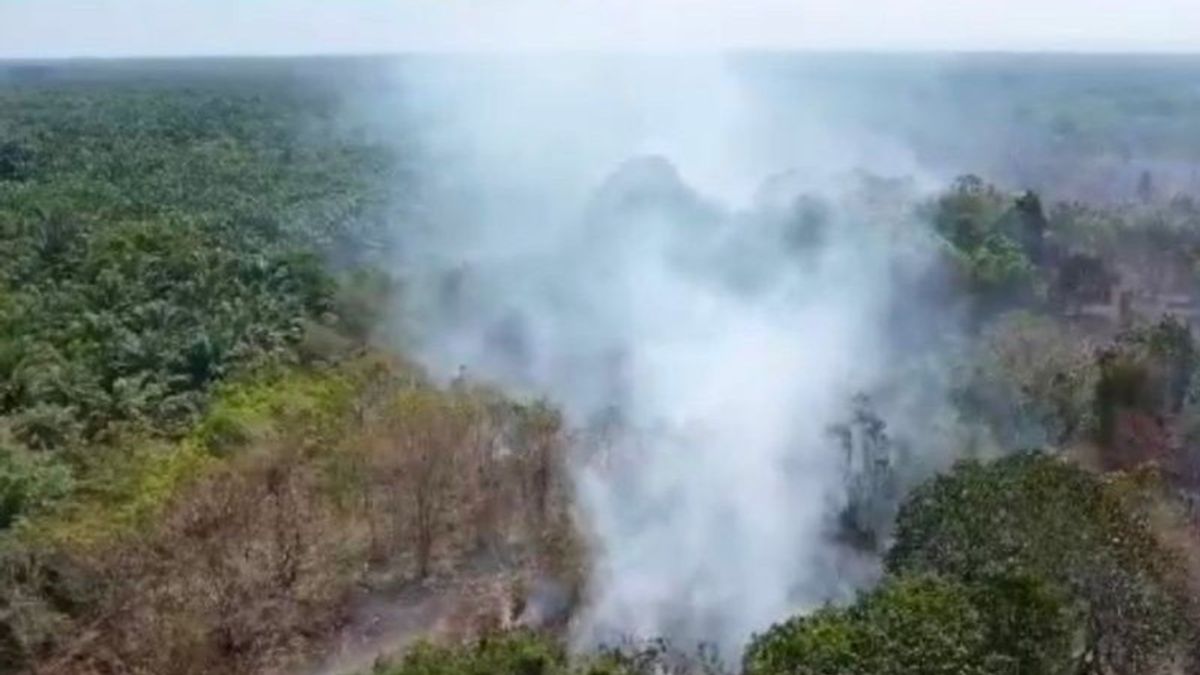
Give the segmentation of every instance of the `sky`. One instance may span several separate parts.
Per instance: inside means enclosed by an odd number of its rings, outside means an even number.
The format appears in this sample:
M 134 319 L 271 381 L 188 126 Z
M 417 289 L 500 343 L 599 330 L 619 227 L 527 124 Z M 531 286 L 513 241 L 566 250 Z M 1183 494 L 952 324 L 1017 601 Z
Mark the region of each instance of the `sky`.
M 261 54 L 327 54 L 429 51 L 625 50 L 629 51 L 753 49 L 994 51 L 1200 52 L 1200 0 L 323 0 L 0 0 L 0 58 L 82 57 Z

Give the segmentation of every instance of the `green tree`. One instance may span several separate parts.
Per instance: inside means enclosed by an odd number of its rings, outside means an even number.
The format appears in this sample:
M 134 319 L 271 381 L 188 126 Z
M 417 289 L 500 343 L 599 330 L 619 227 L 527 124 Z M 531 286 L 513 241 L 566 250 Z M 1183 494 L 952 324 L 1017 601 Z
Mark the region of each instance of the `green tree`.
M 754 638 L 745 655 L 744 668 L 747 675 L 874 675 L 1051 673 L 1066 651 L 1069 634 L 1062 602 L 1037 581 L 1026 577 L 990 578 L 974 585 L 921 575 L 908 577 L 892 577 L 845 609 L 827 607 L 810 615 L 793 618 Z
M 956 178 L 950 190 L 939 198 L 934 206 L 933 223 L 936 230 L 957 249 L 969 252 L 980 246 L 988 234 L 1005 211 L 1005 201 L 1003 196 L 979 177 L 974 175 L 966 175 Z
M 957 178 L 951 189 L 932 205 L 931 219 L 935 229 L 948 244 L 950 254 L 971 294 L 985 313 L 1033 301 L 1039 297 L 1041 287 L 1035 264 L 1043 256 L 1043 240 L 1048 224 L 1037 195 L 1029 192 L 1014 199 L 1003 194 L 976 176 L 968 175 Z
M 1071 464 L 1037 453 L 1023 453 L 990 464 L 966 463 L 918 488 L 902 508 L 897 522 L 896 543 L 887 558 L 887 570 L 894 574 L 937 574 L 973 585 L 997 576 L 1032 577 L 1067 595 L 1084 643 L 1077 656 L 1077 671 L 1144 673 L 1179 656 L 1187 634 L 1176 559 L 1156 540 L 1143 517 L 1097 477 Z

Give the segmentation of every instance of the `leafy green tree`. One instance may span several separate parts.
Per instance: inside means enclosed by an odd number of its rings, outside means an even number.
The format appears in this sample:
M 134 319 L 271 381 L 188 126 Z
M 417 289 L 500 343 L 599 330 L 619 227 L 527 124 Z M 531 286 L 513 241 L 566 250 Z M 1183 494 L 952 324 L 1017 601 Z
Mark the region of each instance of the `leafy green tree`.
M 1019 245 L 1003 234 L 993 232 L 986 235 L 980 245 L 961 254 L 959 260 L 964 266 L 970 290 L 989 308 L 1001 308 L 1030 302 L 1036 298 L 1039 291 L 1036 270 Z
M 985 238 L 1005 211 L 1005 199 L 994 187 L 987 184 L 979 177 L 974 175 L 966 175 L 956 178 L 950 190 L 939 198 L 934 206 L 933 223 L 936 230 L 958 250 L 971 251 L 983 244 Z
M 897 522 L 896 543 L 887 558 L 887 569 L 894 574 L 937 574 L 973 585 L 997 576 L 1031 577 L 1068 596 L 1083 643 L 1077 657 L 1077 671 L 1145 673 L 1179 656 L 1187 634 L 1176 559 L 1156 540 L 1142 516 L 1130 507 L 1099 478 L 1061 460 L 1034 452 L 1012 456 L 988 465 L 969 462 L 917 489 L 902 508 Z
M 893 577 L 846 609 L 826 607 L 811 615 L 795 617 L 754 638 L 745 655 L 744 670 L 749 675 L 834 675 L 868 673 L 875 675 L 946 673 L 1051 673 L 1066 651 L 1069 634 L 1062 603 L 1039 583 L 1026 577 L 989 579 L 972 587 L 958 582 L 925 576 Z
M 987 312 L 1033 301 L 1039 297 L 1041 286 L 1035 265 L 1043 256 L 1043 239 L 1048 224 L 1037 195 L 1028 192 L 1014 200 L 1004 195 L 978 177 L 968 175 L 957 178 L 951 189 L 933 204 L 931 218 L 935 229 L 949 245 L 951 257 L 955 262 L 965 283 L 983 311 Z

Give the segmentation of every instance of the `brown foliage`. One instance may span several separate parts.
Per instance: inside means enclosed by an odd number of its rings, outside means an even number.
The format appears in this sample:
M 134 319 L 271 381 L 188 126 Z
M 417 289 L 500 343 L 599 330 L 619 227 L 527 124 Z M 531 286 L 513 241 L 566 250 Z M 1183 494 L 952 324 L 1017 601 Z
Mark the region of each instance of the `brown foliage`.
M 311 435 L 252 443 L 177 494 L 161 516 L 146 530 L 95 550 L 66 551 L 84 585 L 97 590 L 96 596 L 73 611 L 35 670 L 40 673 L 259 673 L 291 669 L 318 648 L 349 614 L 351 598 L 365 585 L 404 584 L 435 576 L 449 579 L 485 568 L 569 577 L 579 547 L 571 527 L 562 462 L 566 441 L 558 414 L 543 405 L 518 405 L 488 390 L 459 383 L 444 391 L 384 372 L 362 384 L 354 401 L 329 447 L 313 447 Z
M 330 625 L 352 580 L 352 572 L 338 557 L 353 543 L 325 503 L 318 474 L 300 458 L 282 449 L 263 457 L 235 463 L 203 479 L 182 495 L 152 530 L 90 559 L 90 573 L 106 592 L 74 639 L 38 670 L 47 673 L 257 673 L 302 651 L 303 643 Z

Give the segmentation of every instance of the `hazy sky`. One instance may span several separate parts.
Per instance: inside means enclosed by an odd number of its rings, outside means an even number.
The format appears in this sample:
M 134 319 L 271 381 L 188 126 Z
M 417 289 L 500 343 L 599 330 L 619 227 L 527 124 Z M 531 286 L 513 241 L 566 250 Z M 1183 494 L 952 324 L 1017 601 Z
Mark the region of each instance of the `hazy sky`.
M 831 49 L 1029 50 L 1114 51 L 1200 51 L 1200 0 L 323 0 L 0 0 L 0 57 L 87 56 L 270 53 L 352 53 L 424 50 L 565 49 L 713 49 L 735 47 Z

